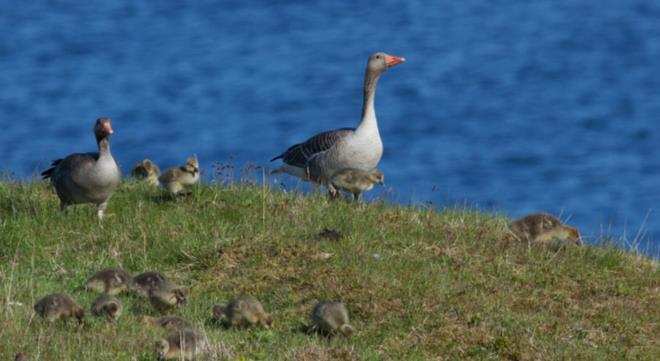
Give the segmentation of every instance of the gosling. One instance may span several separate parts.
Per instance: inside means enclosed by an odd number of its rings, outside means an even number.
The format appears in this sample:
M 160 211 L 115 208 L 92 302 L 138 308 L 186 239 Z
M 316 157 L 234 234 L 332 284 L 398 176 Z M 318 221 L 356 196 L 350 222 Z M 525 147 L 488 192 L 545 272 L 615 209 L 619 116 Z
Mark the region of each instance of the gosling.
M 193 157 L 188 159 L 185 165 L 180 167 L 170 168 L 160 175 L 158 179 L 162 187 L 168 190 L 173 195 L 183 194 L 184 188 L 186 186 L 191 186 L 195 184 L 199 181 L 199 163 L 197 157 Z
M 95 299 L 92 303 L 91 308 L 91 312 L 94 316 L 101 317 L 106 317 L 110 321 L 115 321 L 122 313 L 123 307 L 121 301 L 115 297 L 110 295 L 101 295 Z
M 189 288 L 182 286 L 175 286 L 170 284 L 166 284 L 159 287 L 154 287 L 149 290 L 149 302 L 158 312 L 167 312 L 178 306 L 186 306 L 189 293 Z
M 578 245 L 582 244 L 581 236 L 577 228 L 563 224 L 559 219 L 551 215 L 542 213 L 528 215 L 513 222 L 509 225 L 509 229 L 516 239 L 533 243 L 544 243 L 555 240 L 570 240 L 574 242 Z
M 61 293 L 54 293 L 46 296 L 39 300 L 33 307 L 35 313 L 44 318 L 50 323 L 60 320 L 66 321 L 71 318 L 76 318 L 81 325 L 84 321 L 85 313 L 81 306 L 69 296 Z
M 169 335 L 167 338 L 158 339 L 155 343 L 155 348 L 156 358 L 159 360 L 192 360 L 208 352 L 208 341 L 203 337 L 189 330 L 178 331 Z
M 316 304 L 312 310 L 310 331 L 314 331 L 329 336 L 333 336 L 340 333 L 347 337 L 352 335 L 353 331 L 353 327 L 349 323 L 349 319 L 348 312 L 344 304 L 340 302 L 321 301 Z
M 193 325 L 190 321 L 178 316 L 167 315 L 169 316 L 157 317 L 143 316 L 143 322 L 149 325 L 158 326 L 164 329 L 173 331 L 183 329 L 189 329 L 193 327 Z
M 228 326 L 240 327 L 255 326 L 259 326 L 270 329 L 273 325 L 273 320 L 271 316 L 265 312 L 261 303 L 256 298 L 248 296 L 243 296 L 236 299 L 232 299 L 227 305 L 217 304 L 213 306 L 213 319 Z
M 371 190 L 375 184 L 384 184 L 384 175 L 379 169 L 373 169 L 368 171 L 352 168 L 348 168 L 337 171 L 333 174 L 330 180 L 330 193 L 336 193 L 336 191 L 343 191 L 351 193 L 353 196 L 355 202 L 359 201 L 361 193 Z
M 145 180 L 149 184 L 153 186 L 158 186 L 159 182 L 158 179 L 161 173 L 159 167 L 155 163 L 148 159 L 144 159 L 134 165 L 132 169 L 131 176 L 136 179 Z
M 150 289 L 168 284 L 169 284 L 169 281 L 165 275 L 159 272 L 148 271 L 135 276 L 130 282 L 129 289 L 136 294 L 144 298 L 148 298 Z
M 86 283 L 86 288 L 96 292 L 108 294 L 113 296 L 128 290 L 128 287 L 132 277 L 126 271 L 116 268 L 99 271 L 89 278 Z

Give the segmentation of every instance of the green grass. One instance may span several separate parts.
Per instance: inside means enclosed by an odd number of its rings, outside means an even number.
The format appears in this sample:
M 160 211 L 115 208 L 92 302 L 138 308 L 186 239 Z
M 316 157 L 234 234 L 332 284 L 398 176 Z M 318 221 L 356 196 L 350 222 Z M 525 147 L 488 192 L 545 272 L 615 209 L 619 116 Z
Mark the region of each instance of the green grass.
M 48 326 L 42 319 L 32 318 L 32 304 L 41 297 L 54 291 L 69 293 L 87 309 L 96 295 L 81 288 L 86 278 L 101 268 L 120 266 L 133 273 L 154 269 L 191 288 L 190 304 L 177 312 L 203 327 L 215 349 L 235 360 L 466 360 L 654 360 L 660 355 L 660 275 L 657 262 L 612 248 L 570 246 L 556 251 L 506 240 L 506 217 L 458 209 L 435 211 L 373 203 L 361 207 L 344 202 L 329 202 L 321 195 L 302 196 L 246 185 L 197 187 L 187 199 L 171 201 L 161 198 L 158 190 L 134 183 L 123 183 L 108 206 L 107 219 L 100 226 L 92 206 L 78 206 L 60 214 L 57 198 L 45 182 L 22 183 L 4 180 L 0 186 L 0 360 L 12 360 L 17 352 L 26 352 L 32 360 L 152 360 L 153 341 L 163 333 L 138 322 L 140 315 L 154 313 L 142 300 L 122 295 L 126 311 L 115 325 L 89 316 L 81 328 L 73 323 Z M 243 294 L 257 296 L 275 319 L 274 330 L 228 330 L 209 324 L 212 304 Z M 354 337 L 329 339 L 302 333 L 315 300 L 341 300 L 347 305 L 356 331 Z M 326 226 L 344 234 L 341 240 L 320 239 L 317 235 Z

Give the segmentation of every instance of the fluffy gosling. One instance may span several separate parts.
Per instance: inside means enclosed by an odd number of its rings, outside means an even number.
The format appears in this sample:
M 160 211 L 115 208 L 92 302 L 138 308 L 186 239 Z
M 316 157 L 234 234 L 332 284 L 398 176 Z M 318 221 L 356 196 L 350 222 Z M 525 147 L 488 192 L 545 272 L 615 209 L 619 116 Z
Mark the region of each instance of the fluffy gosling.
M 352 168 L 348 168 L 335 172 L 330 179 L 330 186 L 336 190 L 330 192 L 343 191 L 351 193 L 353 195 L 355 202 L 359 200 L 361 193 L 371 190 L 375 184 L 384 184 L 384 175 L 379 169 L 374 169 L 367 171 Z
M 122 313 L 123 307 L 121 301 L 115 297 L 110 295 L 101 295 L 95 299 L 92 303 L 91 308 L 91 312 L 94 316 L 101 317 L 106 317 L 109 321 L 113 321 L 117 319 Z
M 159 183 L 158 178 L 161 173 L 159 167 L 155 163 L 148 159 L 144 159 L 134 165 L 131 172 L 131 176 L 136 179 L 145 180 L 149 184 L 153 186 L 158 186 Z
M 50 323 L 60 320 L 66 321 L 71 318 L 76 318 L 81 325 L 84 321 L 85 313 L 81 306 L 69 296 L 61 293 L 54 293 L 46 296 L 39 300 L 33 307 L 35 313 L 44 318 Z
M 116 268 L 99 271 L 89 278 L 86 283 L 86 288 L 96 292 L 108 294 L 113 296 L 127 290 L 132 277 L 126 271 Z
M 193 157 L 188 159 L 185 165 L 169 169 L 160 175 L 158 179 L 162 187 L 168 190 L 173 195 L 181 194 L 185 186 L 191 186 L 195 184 L 199 181 L 199 163 L 196 157 Z
M 202 355 L 208 351 L 208 341 L 203 337 L 189 330 L 183 330 L 170 334 L 168 337 L 160 339 L 155 342 L 155 352 L 157 360 L 192 360 Z
M 511 223 L 509 226 L 511 233 L 519 240 L 534 243 L 538 242 L 543 243 L 559 239 L 564 240 L 569 239 L 579 245 L 582 244 L 581 236 L 577 228 L 563 224 L 559 219 L 551 215 L 543 213 L 537 213 L 523 217 Z
M 189 288 L 182 286 L 175 286 L 170 284 L 166 284 L 159 287 L 154 287 L 149 290 L 149 302 L 158 312 L 167 312 L 178 306 L 186 306 L 189 293 Z
M 156 287 L 160 287 L 169 284 L 169 281 L 165 275 L 159 272 L 148 271 L 135 276 L 130 282 L 129 288 L 131 291 L 144 298 L 148 298 L 150 289 Z
M 312 310 L 310 330 L 329 336 L 333 336 L 340 333 L 347 337 L 352 335 L 353 331 L 353 327 L 349 323 L 349 319 L 348 312 L 344 304 L 340 302 L 321 301 L 316 304 Z
M 265 312 L 261 303 L 256 298 L 248 296 L 243 296 L 232 300 L 227 305 L 217 304 L 213 306 L 213 319 L 228 326 L 240 327 L 255 326 L 259 326 L 269 328 L 273 327 L 273 320 L 271 316 Z
M 193 324 L 189 321 L 181 317 L 177 316 L 167 315 L 169 316 L 157 317 L 143 316 L 143 322 L 149 325 L 156 326 L 160 327 L 164 329 L 173 331 L 183 329 L 189 329 L 193 327 Z

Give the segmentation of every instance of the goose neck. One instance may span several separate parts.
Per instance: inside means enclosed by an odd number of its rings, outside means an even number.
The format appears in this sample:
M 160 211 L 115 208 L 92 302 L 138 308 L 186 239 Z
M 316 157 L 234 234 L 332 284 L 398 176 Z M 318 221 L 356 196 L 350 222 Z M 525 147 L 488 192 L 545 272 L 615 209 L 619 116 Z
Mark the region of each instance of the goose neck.
M 98 150 L 100 155 L 110 154 L 110 146 L 108 137 L 103 137 L 105 138 L 102 138 L 97 141 L 98 145 Z
M 381 72 L 367 70 L 365 75 L 364 86 L 363 109 L 360 123 L 359 128 L 376 125 L 375 102 L 375 96 L 377 84 L 381 74 Z

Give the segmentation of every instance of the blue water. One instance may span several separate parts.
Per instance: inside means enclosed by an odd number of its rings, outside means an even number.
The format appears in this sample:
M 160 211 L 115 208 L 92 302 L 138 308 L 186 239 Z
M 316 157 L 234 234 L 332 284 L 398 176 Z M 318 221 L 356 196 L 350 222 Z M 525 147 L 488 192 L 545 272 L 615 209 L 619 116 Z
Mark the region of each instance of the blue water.
M 188 154 L 197 153 L 210 178 L 214 162 L 267 164 L 267 160 L 289 146 L 319 131 L 357 124 L 360 115 L 363 72 L 368 54 L 380 50 L 408 58 L 406 63 L 389 70 L 380 81 L 376 104 L 385 151 L 380 167 L 386 173 L 387 196 L 397 203 L 432 204 L 437 208 L 458 204 L 499 211 L 512 217 L 539 210 L 560 214 L 593 241 L 603 235 L 640 243 L 640 250 L 655 257 L 660 247 L 660 151 L 660 2 L 655 0 L 403 1 L 196 1 L 184 2 L 115 0 L 100 2 L 58 1 L 0 2 L 0 168 L 25 178 L 44 168 L 52 158 L 96 147 L 90 130 L 96 117 L 106 115 L 113 119 L 112 151 L 126 173 L 133 163 L 148 156 L 164 168 L 182 162 Z M 284 182 L 294 186 L 296 181 L 284 177 Z

